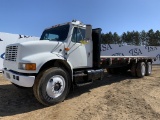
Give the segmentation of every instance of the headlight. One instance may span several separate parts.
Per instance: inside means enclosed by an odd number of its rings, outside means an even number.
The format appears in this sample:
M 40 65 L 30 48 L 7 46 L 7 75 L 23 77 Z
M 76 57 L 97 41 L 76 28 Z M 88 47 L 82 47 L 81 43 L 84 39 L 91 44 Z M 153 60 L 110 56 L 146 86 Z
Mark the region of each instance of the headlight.
M 17 68 L 24 70 L 36 70 L 36 63 L 19 63 L 19 67 Z

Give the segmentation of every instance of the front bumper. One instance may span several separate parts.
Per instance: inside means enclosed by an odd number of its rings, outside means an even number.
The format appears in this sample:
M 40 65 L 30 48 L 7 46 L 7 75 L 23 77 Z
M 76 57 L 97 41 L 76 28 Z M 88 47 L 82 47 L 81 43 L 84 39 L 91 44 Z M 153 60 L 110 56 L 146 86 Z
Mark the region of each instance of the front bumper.
M 27 87 L 32 87 L 33 85 L 35 80 L 35 76 L 27 76 L 18 74 L 8 70 L 4 69 L 1 71 L 3 72 L 3 76 L 8 80 L 11 82 L 20 86 Z

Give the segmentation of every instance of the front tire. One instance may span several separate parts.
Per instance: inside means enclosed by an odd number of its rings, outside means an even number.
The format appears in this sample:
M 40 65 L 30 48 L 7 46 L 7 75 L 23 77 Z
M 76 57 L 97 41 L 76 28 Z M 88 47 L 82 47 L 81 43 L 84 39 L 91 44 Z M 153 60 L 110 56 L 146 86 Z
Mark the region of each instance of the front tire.
M 44 105 L 48 106 L 53 105 L 57 103 L 62 102 L 66 97 L 69 91 L 69 78 L 67 74 L 64 70 L 60 68 L 54 67 L 55 68 L 50 68 L 40 73 L 36 78 L 35 83 L 33 87 L 34 94 L 38 101 Z

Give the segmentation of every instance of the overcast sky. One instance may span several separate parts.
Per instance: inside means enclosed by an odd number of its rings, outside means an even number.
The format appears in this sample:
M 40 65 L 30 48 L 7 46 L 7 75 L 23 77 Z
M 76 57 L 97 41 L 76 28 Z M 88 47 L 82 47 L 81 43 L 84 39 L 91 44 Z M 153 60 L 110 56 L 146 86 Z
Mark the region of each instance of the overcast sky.
M 53 25 L 66 22 L 71 21 L 75 19 L 82 21 L 83 23 L 92 24 L 94 29 L 98 27 L 101 28 L 103 33 L 113 32 L 117 32 L 120 36 L 123 32 L 132 31 L 134 30 L 139 32 L 143 30 L 147 31 L 151 29 L 155 31 L 160 29 L 160 0 L 0 0 L 0 32 L 4 32 L 17 34 L 21 34 L 35 36 L 39 37 L 44 29 Z

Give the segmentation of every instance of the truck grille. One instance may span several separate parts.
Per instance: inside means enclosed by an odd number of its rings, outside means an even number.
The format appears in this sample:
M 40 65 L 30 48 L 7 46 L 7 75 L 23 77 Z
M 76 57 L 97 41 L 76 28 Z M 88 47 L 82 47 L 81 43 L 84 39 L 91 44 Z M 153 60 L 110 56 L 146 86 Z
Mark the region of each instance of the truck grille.
M 8 46 L 7 48 L 6 46 L 5 59 L 5 60 L 12 61 L 16 61 L 18 49 L 18 46 Z

